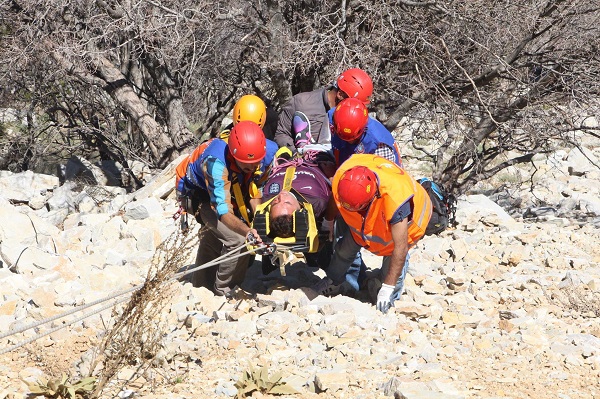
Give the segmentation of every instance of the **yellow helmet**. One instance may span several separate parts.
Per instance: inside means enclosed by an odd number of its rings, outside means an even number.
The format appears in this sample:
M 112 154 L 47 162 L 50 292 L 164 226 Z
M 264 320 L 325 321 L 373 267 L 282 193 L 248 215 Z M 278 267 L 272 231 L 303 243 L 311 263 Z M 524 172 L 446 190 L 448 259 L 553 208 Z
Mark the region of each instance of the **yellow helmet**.
M 251 121 L 257 124 L 262 128 L 264 127 L 266 116 L 266 107 L 264 102 L 258 97 L 254 95 L 244 95 L 238 100 L 233 109 L 233 123 L 235 126 L 238 122 L 245 121 Z

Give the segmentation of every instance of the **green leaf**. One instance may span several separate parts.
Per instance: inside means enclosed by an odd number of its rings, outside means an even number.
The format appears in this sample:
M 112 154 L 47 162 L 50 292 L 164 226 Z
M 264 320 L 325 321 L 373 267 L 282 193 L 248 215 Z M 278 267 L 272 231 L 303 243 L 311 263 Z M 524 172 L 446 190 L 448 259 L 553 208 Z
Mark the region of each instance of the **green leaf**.
M 282 379 L 283 375 L 282 371 L 281 370 L 273 374 L 269 379 L 270 381 L 276 384 Z
M 73 386 L 77 392 L 83 391 L 83 393 L 85 393 L 91 391 L 95 388 L 97 378 L 95 377 L 87 377 L 74 384 Z
M 67 390 L 68 396 L 72 399 L 76 399 L 75 393 L 75 389 L 71 386 L 69 386 L 68 388 L 67 386 Z
M 242 388 L 238 388 L 238 395 L 243 396 L 247 396 L 245 395 L 249 393 L 258 390 L 258 389 L 257 385 L 253 383 L 249 383 L 249 384 Z
M 98 378 L 94 376 L 90 376 L 81 380 L 80 383 L 86 384 L 86 385 L 90 383 L 96 383 L 97 379 Z
M 260 370 L 260 377 L 258 377 L 264 381 L 268 381 L 269 379 L 269 371 L 266 365 L 264 366 L 262 366 Z

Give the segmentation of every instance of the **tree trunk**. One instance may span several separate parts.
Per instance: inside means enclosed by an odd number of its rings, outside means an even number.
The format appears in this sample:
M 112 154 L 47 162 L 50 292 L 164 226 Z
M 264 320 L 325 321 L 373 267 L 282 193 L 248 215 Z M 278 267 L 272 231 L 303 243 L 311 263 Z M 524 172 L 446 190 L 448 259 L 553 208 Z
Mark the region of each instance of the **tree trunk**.
M 188 127 L 189 123 L 186 113 L 183 106 L 183 101 L 174 81 L 169 72 L 154 56 L 148 54 L 142 59 L 146 69 L 153 78 L 161 94 L 161 102 L 164 106 L 165 116 L 168 131 L 174 145 L 168 151 L 162 154 L 163 160 L 168 161 L 174 159 L 178 156 L 180 151 L 190 146 L 194 140 L 194 136 Z
M 148 108 L 144 106 L 140 98 L 135 92 L 125 77 L 117 67 L 104 57 L 98 56 L 93 60 L 94 64 L 97 68 L 96 74 L 108 83 L 104 88 L 119 105 L 130 115 L 144 137 L 154 161 L 158 167 L 162 167 L 165 160 L 164 154 L 173 152 L 174 146 L 173 142 L 156 121 L 149 112 Z M 167 162 L 171 159 L 166 159 Z

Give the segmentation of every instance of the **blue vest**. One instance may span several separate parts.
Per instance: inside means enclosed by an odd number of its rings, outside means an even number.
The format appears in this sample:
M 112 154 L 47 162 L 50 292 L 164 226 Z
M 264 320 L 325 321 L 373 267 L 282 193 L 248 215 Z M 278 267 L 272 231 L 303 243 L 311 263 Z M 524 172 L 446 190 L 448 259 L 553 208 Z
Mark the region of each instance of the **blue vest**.
M 393 150 L 395 158 L 395 163 L 401 166 L 401 158 L 395 145 L 395 141 L 392 135 L 383 124 L 369 116 L 366 131 L 357 143 L 350 143 L 341 139 L 334 133 L 333 124 L 333 113 L 336 109 L 331 109 L 328 113 L 330 128 L 332 134 L 331 143 L 338 167 L 353 154 L 374 154 L 379 144 L 383 143 L 387 145 Z

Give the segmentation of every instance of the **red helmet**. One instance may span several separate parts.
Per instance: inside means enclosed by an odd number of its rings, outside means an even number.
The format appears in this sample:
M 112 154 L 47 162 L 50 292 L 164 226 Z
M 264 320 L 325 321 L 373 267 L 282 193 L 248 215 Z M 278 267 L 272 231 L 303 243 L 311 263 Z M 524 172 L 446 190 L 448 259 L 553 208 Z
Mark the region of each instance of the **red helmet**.
M 351 212 L 364 210 L 373 200 L 377 192 L 377 177 L 374 172 L 364 166 L 356 166 L 344 172 L 339 181 L 337 189 L 341 206 Z
M 368 112 L 366 106 L 359 100 L 355 98 L 346 98 L 339 103 L 333 114 L 333 130 L 335 134 L 343 140 L 351 142 L 358 138 L 363 134 L 368 122 Z
M 370 102 L 369 98 L 372 94 L 373 90 L 373 84 L 371 79 L 366 72 L 358 68 L 353 68 L 347 70 L 340 75 L 337 80 L 337 87 L 344 92 L 351 98 L 356 98 L 366 104 Z
M 266 155 L 266 140 L 262 129 L 255 123 L 251 121 L 240 121 L 232 129 L 228 139 L 228 145 L 231 155 L 238 161 L 242 163 L 254 163 L 263 159 Z

